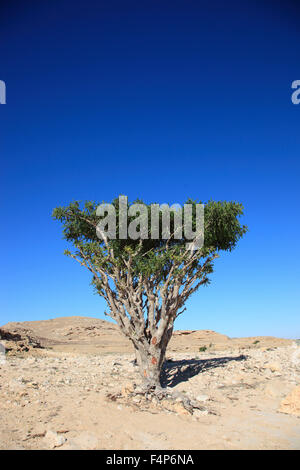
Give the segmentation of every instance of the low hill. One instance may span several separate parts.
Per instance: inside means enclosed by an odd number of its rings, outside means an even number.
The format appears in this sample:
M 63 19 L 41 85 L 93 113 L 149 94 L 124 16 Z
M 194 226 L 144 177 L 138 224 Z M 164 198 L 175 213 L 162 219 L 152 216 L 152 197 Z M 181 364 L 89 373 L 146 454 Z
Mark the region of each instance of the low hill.
M 89 317 L 74 316 L 70 317 L 60 317 L 48 320 L 17 322 L 10 322 L 0 328 L 0 338 L 10 352 L 25 352 L 31 350 L 43 348 L 69 352 L 93 353 L 132 352 L 132 344 L 119 331 L 118 327 L 111 322 Z M 185 352 L 197 352 L 207 350 L 225 350 L 251 348 L 270 348 L 292 344 L 292 340 L 264 336 L 258 337 L 234 338 L 209 330 L 179 330 L 174 332 L 168 351 Z

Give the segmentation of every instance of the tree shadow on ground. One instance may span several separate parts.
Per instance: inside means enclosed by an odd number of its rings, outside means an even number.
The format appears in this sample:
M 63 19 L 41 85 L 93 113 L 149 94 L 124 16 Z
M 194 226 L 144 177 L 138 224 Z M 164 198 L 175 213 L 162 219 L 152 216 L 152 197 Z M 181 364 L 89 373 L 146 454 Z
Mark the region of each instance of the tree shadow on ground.
M 202 359 L 171 360 L 165 361 L 162 372 L 161 381 L 163 387 L 167 386 L 172 388 L 179 384 L 179 383 L 187 381 L 191 378 L 198 374 L 207 370 L 216 368 L 221 367 L 225 364 L 232 361 L 243 361 L 247 359 L 247 356 L 243 355 L 232 357 L 221 357 L 205 359 L 201 360 Z

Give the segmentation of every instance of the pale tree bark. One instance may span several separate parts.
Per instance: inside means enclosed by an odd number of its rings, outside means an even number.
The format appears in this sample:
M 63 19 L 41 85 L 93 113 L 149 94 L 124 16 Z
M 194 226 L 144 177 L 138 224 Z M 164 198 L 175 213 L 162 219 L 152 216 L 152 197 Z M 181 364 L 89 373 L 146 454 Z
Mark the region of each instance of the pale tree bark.
M 150 344 L 148 342 L 145 348 L 145 345 L 135 349 L 136 353 L 136 358 L 140 373 L 144 384 L 146 388 L 151 388 L 153 389 L 161 387 L 161 375 L 162 369 L 165 359 L 167 347 L 172 335 L 173 327 L 169 326 L 164 332 L 160 343 L 156 343 L 156 338 L 154 335 L 151 339 Z
M 90 257 L 80 248 L 79 257 L 73 254 L 69 255 L 89 269 L 93 275 L 94 282 L 99 294 L 105 298 L 110 310 L 105 314 L 116 321 L 121 331 L 133 344 L 140 373 L 145 389 L 158 389 L 161 385 L 161 373 L 168 345 L 173 333 L 174 321 L 185 309 L 181 310 L 184 304 L 191 294 L 208 281 L 205 273 L 206 266 L 214 260 L 218 255 L 214 254 L 206 258 L 202 266 L 198 267 L 196 272 L 191 271 L 190 266 L 200 255 L 196 252 L 186 251 L 178 261 L 173 260 L 163 282 L 161 272 L 150 276 L 136 275 L 133 268 L 134 258 L 138 255 L 140 247 L 127 259 L 123 258 L 123 266 L 115 261 L 114 254 L 106 239 L 104 238 L 110 263 L 112 268 L 108 274 L 94 259 Z M 177 275 L 173 276 L 176 269 Z

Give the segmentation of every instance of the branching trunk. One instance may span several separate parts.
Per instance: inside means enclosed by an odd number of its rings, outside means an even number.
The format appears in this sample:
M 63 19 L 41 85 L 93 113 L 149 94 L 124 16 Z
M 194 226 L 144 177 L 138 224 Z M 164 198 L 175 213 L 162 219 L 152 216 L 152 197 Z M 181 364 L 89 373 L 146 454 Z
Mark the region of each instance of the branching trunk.
M 184 226 L 184 236 L 178 240 L 177 218 L 174 211 L 172 221 L 169 213 L 169 239 L 165 238 L 165 229 L 161 224 L 164 218 L 159 207 L 158 230 L 159 238 L 152 238 L 152 226 L 147 225 L 146 238 L 142 237 L 135 240 L 123 237 L 133 220 L 126 215 L 125 227 L 122 213 L 125 205 L 125 212 L 130 207 L 125 196 L 113 201 L 111 205 L 98 206 L 95 202 L 87 201 L 82 209 L 78 200 L 65 207 L 58 207 L 52 212 L 55 219 L 62 221 L 64 228 L 64 238 L 73 244 L 75 248 L 74 254 L 66 249 L 65 254 L 71 257 L 91 272 L 93 276 L 92 283 L 99 295 L 107 301 L 109 311 L 104 313 L 117 323 L 121 331 L 134 344 L 141 376 L 146 388 L 159 388 L 161 383 L 161 374 L 167 347 L 172 335 L 174 321 L 185 310 L 184 304 L 199 287 L 209 282 L 208 276 L 213 270 L 213 262 L 219 255 L 220 250 L 231 250 L 248 228 L 240 225 L 237 218 L 243 214 L 242 206 L 237 203 L 217 202 L 209 201 L 205 208 L 204 227 L 201 220 L 201 229 L 196 235 L 198 223 L 197 219 L 198 207 L 196 202 L 190 201 L 192 211 L 182 213 L 176 212 Z M 140 234 L 144 233 L 142 229 L 142 222 L 152 222 L 152 205 L 146 205 L 146 220 L 140 210 Z M 104 216 L 107 211 L 109 218 L 114 214 L 114 223 L 107 232 L 103 227 Z M 185 233 L 188 227 L 197 227 L 192 243 Z M 202 240 L 205 230 L 205 242 L 201 249 L 196 242 Z
M 208 268 L 217 254 L 209 255 L 201 267 L 199 260 L 199 252 L 185 249 L 180 256 L 171 256 L 166 270 L 158 269 L 149 275 L 137 272 L 136 262 L 140 263 L 147 252 L 141 255 L 142 243 L 141 241 L 135 251 L 124 257 L 119 255 L 118 263 L 106 237 L 103 238 L 106 249 L 105 258 L 110 264 L 109 269 L 97 262 L 97 257 L 91 257 L 89 251 L 85 251 L 83 246 L 78 244 L 79 253 L 69 255 L 88 268 L 94 276 L 93 282 L 99 294 L 107 301 L 109 308 L 108 316 L 115 320 L 123 334 L 133 342 L 137 355 L 137 360 L 143 382 L 146 388 L 159 388 L 161 384 L 160 380 L 167 347 L 172 335 L 174 321 L 184 310 L 180 310 L 191 294 L 207 281 L 206 273 Z M 156 256 L 157 261 L 165 255 L 158 250 Z M 165 250 L 169 250 L 167 242 Z

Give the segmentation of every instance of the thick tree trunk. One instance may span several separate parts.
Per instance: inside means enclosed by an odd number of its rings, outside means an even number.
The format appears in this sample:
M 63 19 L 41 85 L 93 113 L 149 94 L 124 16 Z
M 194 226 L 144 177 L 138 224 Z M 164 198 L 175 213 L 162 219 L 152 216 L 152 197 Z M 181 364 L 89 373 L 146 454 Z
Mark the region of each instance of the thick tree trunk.
M 152 389 L 160 388 L 161 384 L 160 379 L 162 366 L 164 361 L 164 356 L 158 347 L 154 354 L 141 348 L 140 348 L 136 350 L 136 357 L 143 383 L 143 385 L 146 388 Z
M 166 349 L 172 335 L 173 326 L 169 326 L 165 331 L 163 335 L 159 344 L 157 344 L 155 336 L 151 339 L 150 344 L 138 346 L 139 347 L 135 346 L 136 353 L 136 357 L 140 372 L 145 388 L 154 389 L 161 389 L 161 375 L 162 369 L 165 359 Z

